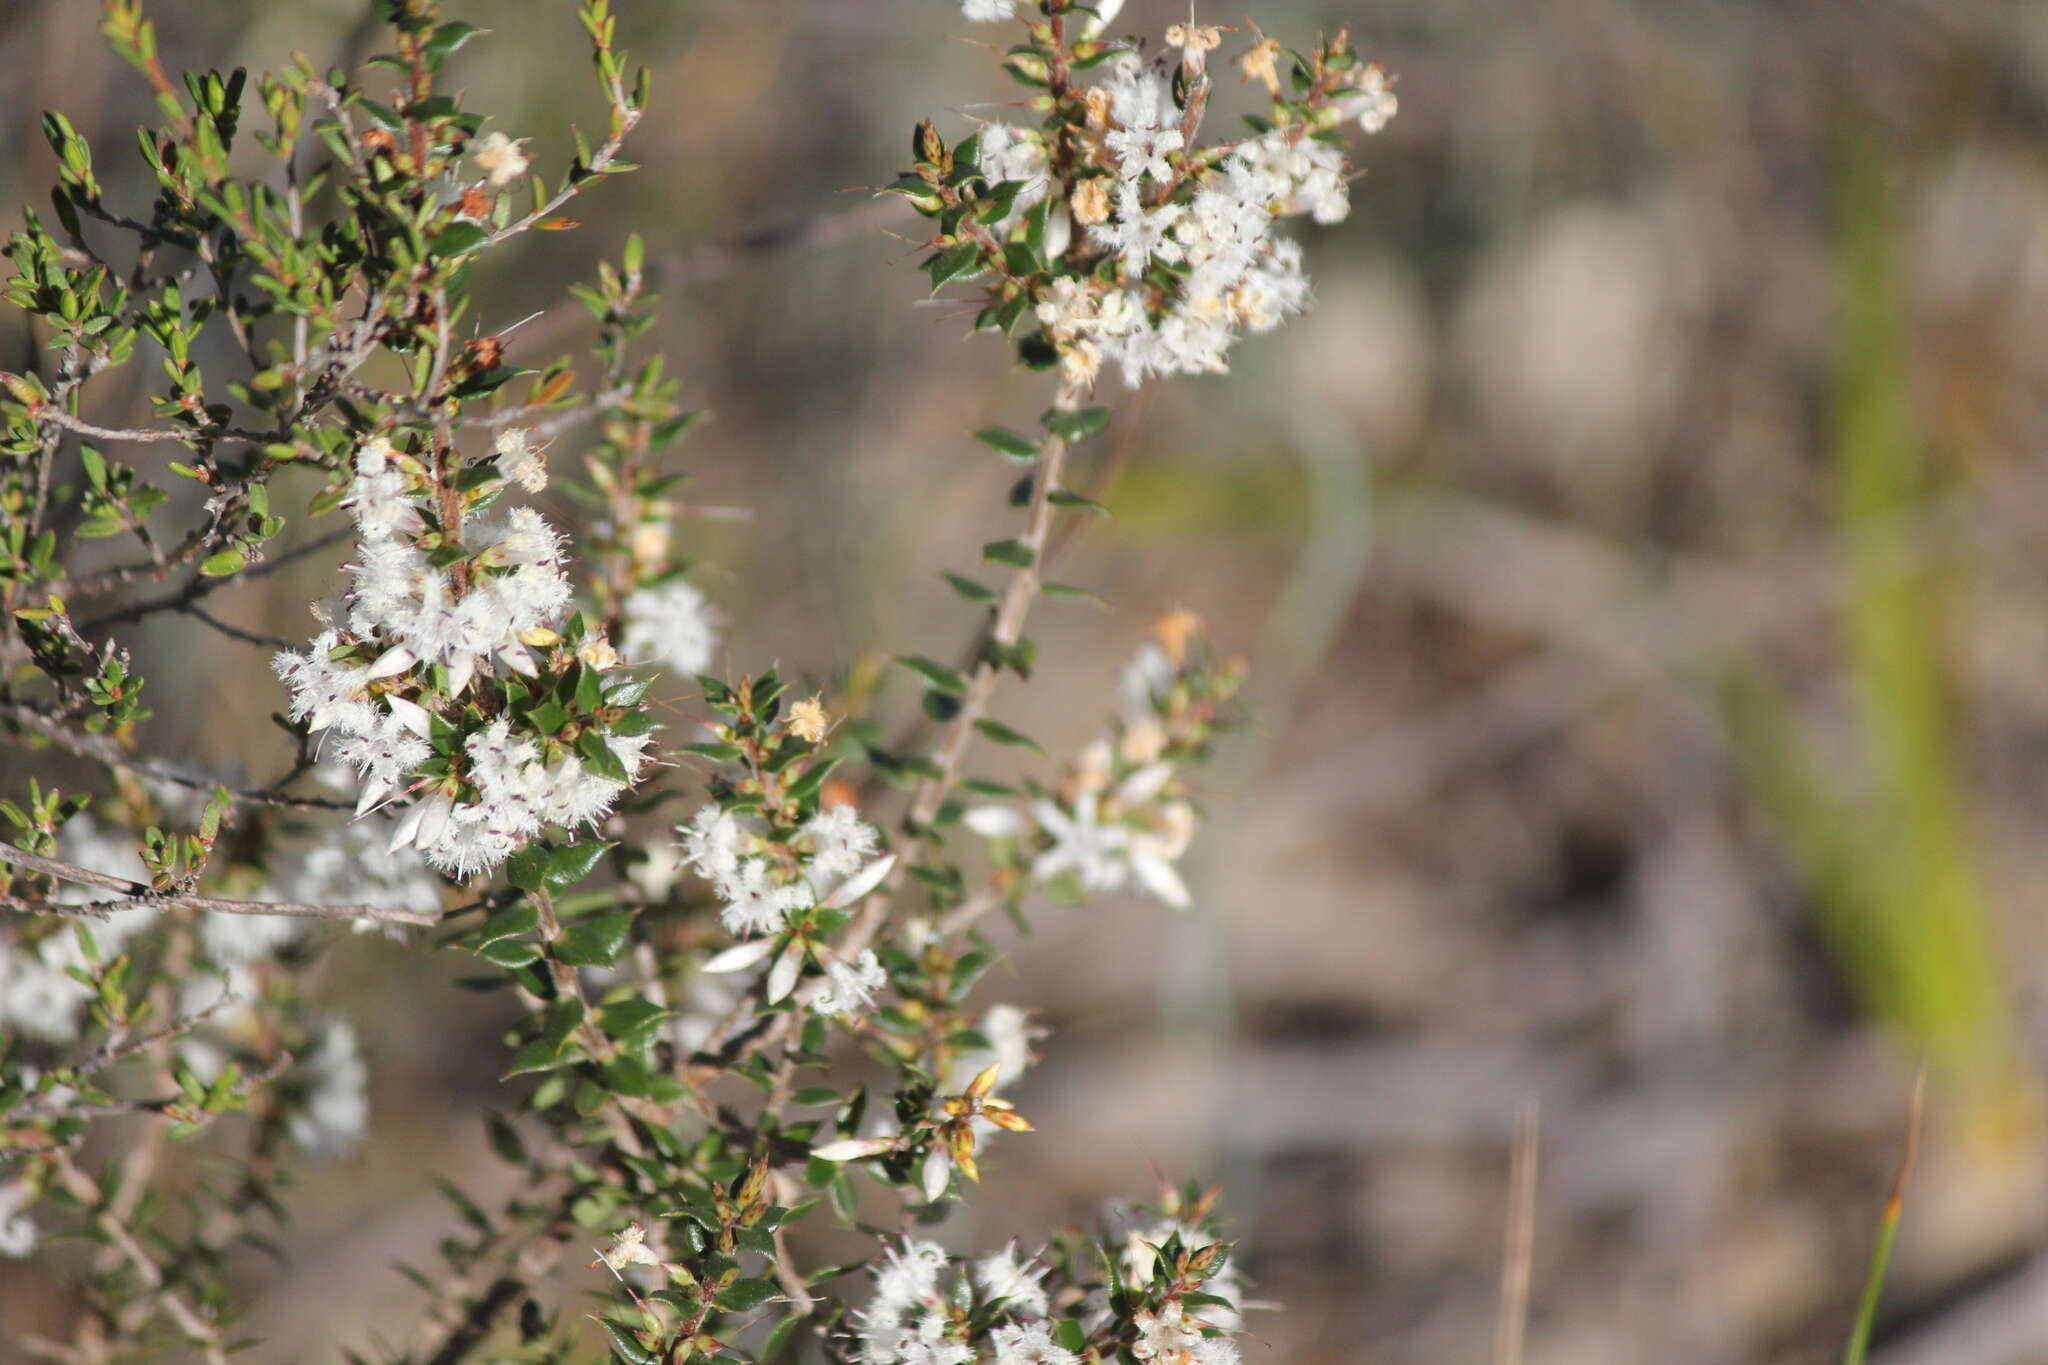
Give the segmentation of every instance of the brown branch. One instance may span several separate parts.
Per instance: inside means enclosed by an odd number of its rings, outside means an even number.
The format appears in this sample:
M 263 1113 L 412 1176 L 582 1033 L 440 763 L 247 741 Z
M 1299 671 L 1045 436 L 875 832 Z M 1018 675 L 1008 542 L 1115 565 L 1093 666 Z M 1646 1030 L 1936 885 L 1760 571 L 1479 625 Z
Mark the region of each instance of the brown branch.
M 0 841 L 0 862 L 27 868 L 65 881 L 120 893 L 118 899 L 73 906 L 45 904 L 38 908 L 47 913 L 92 916 L 119 909 L 176 907 L 216 913 L 425 925 L 439 924 L 441 915 L 366 905 L 335 906 L 229 899 L 154 889 L 148 885 L 34 854 Z
M 136 760 L 108 735 L 72 730 L 61 718 L 50 715 L 30 704 L 0 705 L 0 718 L 21 730 L 31 730 L 76 756 L 190 790 L 212 792 L 217 784 Z M 276 789 L 305 770 L 302 764 L 280 781 L 262 789 L 228 789 L 229 798 L 235 803 L 286 809 L 353 811 L 353 803 L 317 797 L 296 797 L 281 795 Z

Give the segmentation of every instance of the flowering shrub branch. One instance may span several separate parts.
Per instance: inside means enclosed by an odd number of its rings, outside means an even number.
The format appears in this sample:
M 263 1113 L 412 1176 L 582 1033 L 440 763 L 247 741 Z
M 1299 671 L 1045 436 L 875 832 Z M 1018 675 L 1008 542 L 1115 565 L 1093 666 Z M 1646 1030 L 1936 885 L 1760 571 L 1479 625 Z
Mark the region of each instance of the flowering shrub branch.
M 775 671 L 714 672 L 730 622 L 679 557 L 681 384 L 640 348 L 656 314 L 640 239 L 573 293 L 596 327 L 589 354 L 523 367 L 515 329 L 474 286 L 479 259 L 563 218 L 568 202 L 615 173 L 650 92 L 619 49 L 608 0 L 582 2 L 606 130 L 553 177 L 440 81 L 481 31 L 424 0 L 378 0 L 391 42 L 358 80 L 296 62 L 254 82 L 264 167 L 241 175 L 246 73 L 168 75 L 139 4 L 107 0 L 105 35 L 152 89 L 163 121 L 140 139 L 153 197 L 140 211 L 110 205 L 88 144 L 59 113 L 44 124 L 61 166 L 53 226 L 27 212 L 4 294 L 48 339 L 49 363 L 0 377 L 0 728 L 17 746 L 73 760 L 0 801 L 13 834 L 0 853 L 0 1254 L 29 1255 L 58 1227 L 89 1243 L 74 1340 L 24 1344 L 50 1360 L 108 1360 L 172 1339 L 215 1362 L 235 1345 L 228 1249 L 263 1237 L 287 1176 L 363 1135 L 369 1070 L 341 1002 L 322 994 L 320 919 L 393 935 L 432 926 L 517 1008 L 498 1065 L 519 1113 L 487 1121 L 518 1192 L 493 1209 L 449 1188 L 466 1232 L 441 1244 L 419 1326 L 391 1337 L 390 1360 L 571 1359 L 593 1341 L 627 1364 L 801 1356 L 882 1365 L 1072 1365 L 1085 1359 L 1229 1365 L 1246 1303 L 1208 1194 L 1192 1186 L 1044 1242 L 960 1259 L 921 1235 L 1029 1123 L 1013 1097 L 1043 1032 L 1025 1009 L 975 998 L 1003 951 L 984 918 L 1131 888 L 1178 908 L 1195 895 L 1174 866 L 1197 829 L 1192 769 L 1231 723 L 1244 664 L 1216 653 L 1191 613 L 1161 616 L 1127 670 L 1104 737 L 1043 776 L 987 777 L 984 745 L 1039 751 L 999 714 L 1001 681 L 1046 667 L 1026 628 L 1039 601 L 1079 594 L 1045 579 L 1060 520 L 1105 511 L 1068 487 L 1067 466 L 1113 419 L 1091 401 L 1107 361 L 1129 382 L 1223 370 L 1231 346 L 1307 305 L 1300 248 L 1275 233 L 1280 218 L 1347 211 L 1342 124 L 1376 131 L 1395 110 L 1389 82 L 1339 35 L 1297 54 L 1252 29 L 1241 73 L 1268 101 L 1242 137 L 1201 145 L 1222 28 L 1176 25 L 1160 57 L 1111 33 L 1116 4 L 966 0 L 965 18 L 1021 25 L 1003 61 L 1036 124 L 985 124 L 951 145 L 930 120 L 915 129 L 912 168 L 890 187 L 929 222 L 928 282 L 956 291 L 1053 386 L 1037 435 L 988 426 L 978 442 L 1019 465 L 1020 524 L 981 553 L 1001 582 L 947 575 L 977 616 L 960 664 L 900 655 L 935 732 L 885 745 L 881 689 L 807 690 Z M 275 656 L 282 775 L 245 786 L 158 747 L 132 626 L 173 615 Z M 203 602 L 343 539 L 349 559 L 298 641 L 230 626 Z M 86 416 L 87 385 L 146 356 L 158 364 L 147 426 Z M 234 1154 L 238 1180 L 142 1198 L 170 1142 Z M 819 1264 L 813 1227 L 893 1225 L 861 1266 Z M 567 1279 L 587 1247 L 612 1283 L 606 1307 L 576 1315 Z M 665 733 L 648 706 L 654 687 L 694 691 L 689 732 Z M 585 509 L 572 539 L 531 502 L 552 491 Z M 348 525 L 274 548 L 295 516 Z

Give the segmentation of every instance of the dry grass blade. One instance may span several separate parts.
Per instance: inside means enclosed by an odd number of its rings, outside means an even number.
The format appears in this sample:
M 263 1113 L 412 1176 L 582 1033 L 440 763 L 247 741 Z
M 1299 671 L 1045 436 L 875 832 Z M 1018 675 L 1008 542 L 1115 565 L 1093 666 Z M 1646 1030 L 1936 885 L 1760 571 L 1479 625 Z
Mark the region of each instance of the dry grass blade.
M 1521 1365 L 1524 1356 L 1532 1266 L 1538 1162 L 1540 1142 L 1540 1105 L 1534 1099 L 1525 1103 L 1518 1114 L 1510 1168 L 1508 1216 L 1495 1353 L 1495 1365 Z
M 1870 1267 L 1860 1298 L 1857 1315 L 1844 1354 L 1845 1365 L 1865 1365 L 1876 1313 L 1903 1209 L 1904 1197 L 1916 1156 L 1924 1109 L 1926 1070 L 1924 1063 L 1916 1076 L 1911 1100 L 1904 1152 L 1885 1207 Z

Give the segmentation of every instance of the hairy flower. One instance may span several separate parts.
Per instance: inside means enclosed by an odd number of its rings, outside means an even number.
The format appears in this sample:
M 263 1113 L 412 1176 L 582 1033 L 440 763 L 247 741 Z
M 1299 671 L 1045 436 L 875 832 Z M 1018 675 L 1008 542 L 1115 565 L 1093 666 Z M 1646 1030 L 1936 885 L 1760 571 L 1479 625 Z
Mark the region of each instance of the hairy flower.
M 875 992 L 887 985 L 888 978 L 874 951 L 865 949 L 852 964 L 833 957 L 824 963 L 829 985 L 812 1001 L 811 1008 L 817 1013 L 828 1017 L 855 1010 L 872 1008 Z
M 620 644 L 627 657 L 634 662 L 656 662 L 684 675 L 701 673 L 711 666 L 718 643 L 722 618 L 701 591 L 679 578 L 656 587 L 640 588 L 628 594 L 623 604 L 624 627 Z
M 25 1211 L 33 1201 L 33 1195 L 25 1181 L 14 1181 L 0 1185 L 0 1257 L 24 1259 L 33 1253 L 38 1241 L 37 1227 Z
M 983 1258 L 975 1264 L 974 1280 L 990 1300 L 1002 1300 L 1004 1310 L 1019 1318 L 1042 1318 L 1048 1310 L 1048 1300 L 1040 1280 L 1046 1275 L 1046 1267 L 1019 1261 L 1014 1241 L 1003 1250 Z
M 493 188 L 501 188 L 525 175 L 530 164 L 522 150 L 523 140 L 515 140 L 501 132 L 493 131 L 479 140 L 472 149 L 472 155 L 479 169 L 485 174 Z

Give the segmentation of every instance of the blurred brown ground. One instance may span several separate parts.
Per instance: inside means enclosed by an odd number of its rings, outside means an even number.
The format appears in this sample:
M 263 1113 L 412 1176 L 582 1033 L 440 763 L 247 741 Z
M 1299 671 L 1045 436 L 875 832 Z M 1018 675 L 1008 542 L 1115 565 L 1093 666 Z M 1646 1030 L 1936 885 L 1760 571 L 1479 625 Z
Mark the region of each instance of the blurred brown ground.
M 1956 1 L 1260 0 L 1259 24 L 1294 40 L 1342 19 L 1400 79 L 1401 117 L 1369 144 L 1350 222 L 1304 233 L 1320 305 L 1311 316 L 1239 348 L 1233 377 L 1174 385 L 1123 405 L 1114 523 L 1080 539 L 1056 576 L 1101 590 L 1111 609 L 1041 608 L 1044 681 L 1007 694 L 1004 714 L 1059 753 L 1085 741 L 1114 705 L 1114 673 L 1145 620 L 1175 604 L 1203 612 L 1223 647 L 1253 656 L 1258 725 L 1223 746 L 1184 918 L 1142 902 L 1051 913 L 985 993 L 1038 1008 L 1054 1034 L 1017 1098 L 1040 1131 L 1002 1144 L 961 1239 L 1023 1235 L 1190 1170 L 1220 1179 L 1258 1293 L 1286 1310 L 1255 1319 L 1252 1363 L 1438 1365 L 1491 1359 L 1514 1113 L 1539 1100 L 1542 1140 L 1528 1360 L 1542 1364 L 1797 1362 L 1837 1356 L 1900 1144 L 1916 1045 L 1872 1020 L 1817 923 L 1778 823 L 1732 755 L 1717 670 L 1733 658 L 1771 671 L 1851 792 L 1858 785 L 1830 439 L 1840 129 L 1876 151 L 1896 203 L 1913 419 L 1940 491 L 1916 525 L 1954 572 L 1935 670 L 1952 702 L 1961 789 L 2023 1063 L 1987 1091 L 1938 1076 L 1879 1342 L 1888 1365 L 2048 1361 L 2043 1134 L 2026 1097 L 2042 1039 L 2048 545 L 2048 6 Z M 819 670 L 867 651 L 952 653 L 970 625 L 937 578 L 992 536 L 1005 477 L 965 433 L 1036 412 L 1041 386 L 919 291 L 895 217 L 857 191 L 894 173 L 914 118 L 936 111 L 951 130 L 1008 88 L 946 0 L 619 0 L 629 47 L 657 68 L 656 103 L 628 176 L 581 203 L 582 231 L 530 239 L 481 289 L 494 325 L 550 309 L 514 337 L 513 359 L 537 364 L 583 336 L 561 288 L 637 229 L 666 273 L 660 342 L 712 423 L 682 453 L 700 502 L 753 507 L 751 527 L 689 522 L 680 531 L 734 620 L 732 667 Z M 415 1293 L 387 1267 L 450 1225 L 427 1177 L 502 1188 L 475 1119 L 499 1094 L 491 1007 L 449 986 L 456 962 L 354 943 L 326 978 L 330 997 L 363 1028 L 375 1075 L 376 1137 L 357 1157 L 306 1173 L 283 1267 L 251 1261 L 263 1361 L 324 1360 L 404 1324 Z M 111 185 L 145 101 L 96 40 L 95 5 L 13 0 L 0 13 L 14 77 L 0 93 L 0 202 L 42 204 L 51 166 L 34 115 L 59 106 L 96 140 Z M 526 0 L 449 9 L 497 31 L 456 60 L 471 102 L 558 165 L 570 118 L 596 119 L 568 8 Z M 278 704 L 261 652 L 161 633 L 134 639 L 158 713 L 154 735 L 191 758 L 276 765 L 254 717 Z M 361 1 L 157 0 L 172 66 L 367 56 Z M 236 623 L 293 635 L 324 565 L 214 599 Z M 0 1263 L 0 1320 L 62 1313 L 38 1270 Z M 1184 7 L 1131 0 L 1122 27 L 1155 32 Z

